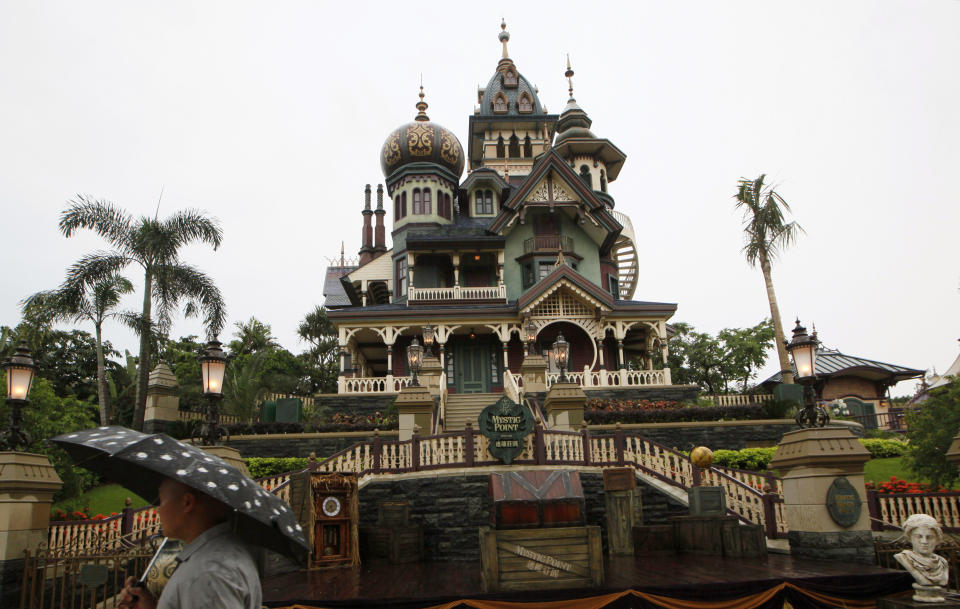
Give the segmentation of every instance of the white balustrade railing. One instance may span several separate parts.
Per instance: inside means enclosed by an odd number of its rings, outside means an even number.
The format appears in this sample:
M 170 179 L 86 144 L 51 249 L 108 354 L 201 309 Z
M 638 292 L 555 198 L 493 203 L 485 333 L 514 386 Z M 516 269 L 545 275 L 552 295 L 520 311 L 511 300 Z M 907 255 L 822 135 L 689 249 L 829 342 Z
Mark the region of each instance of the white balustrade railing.
M 752 395 L 746 394 L 744 395 L 728 395 L 704 396 L 704 399 L 709 400 L 716 406 L 737 406 L 744 405 L 761 404 L 774 399 L 773 394 L 760 394 Z
M 338 380 L 338 393 L 345 394 L 351 393 L 356 394 L 387 394 L 398 393 L 405 387 L 409 386 L 412 381 L 412 377 L 408 376 L 395 376 L 389 375 L 384 377 L 340 377 Z
M 946 528 L 960 529 L 960 493 L 950 492 L 940 493 L 896 494 L 879 493 L 875 494 L 879 508 L 879 517 L 884 523 L 901 528 L 905 520 L 912 514 L 922 513 L 932 516 Z
M 611 387 L 657 386 L 671 385 L 671 373 L 669 367 L 657 370 L 630 370 L 626 369 L 614 370 L 602 370 L 592 371 L 585 365 L 583 372 L 570 372 L 566 374 L 568 382 L 576 382 L 584 389 L 593 389 Z M 559 380 L 560 373 L 547 373 L 547 387 L 551 386 Z
M 503 372 L 503 382 L 504 394 L 510 399 L 516 403 L 521 405 L 523 398 L 523 393 L 516 380 L 518 375 L 513 375 L 509 369 L 505 369 Z
M 457 286 L 434 288 L 421 288 L 411 287 L 408 291 L 408 301 L 444 301 L 467 300 L 506 300 L 506 287 L 503 283 L 496 286 L 484 286 L 480 287 L 470 286 Z

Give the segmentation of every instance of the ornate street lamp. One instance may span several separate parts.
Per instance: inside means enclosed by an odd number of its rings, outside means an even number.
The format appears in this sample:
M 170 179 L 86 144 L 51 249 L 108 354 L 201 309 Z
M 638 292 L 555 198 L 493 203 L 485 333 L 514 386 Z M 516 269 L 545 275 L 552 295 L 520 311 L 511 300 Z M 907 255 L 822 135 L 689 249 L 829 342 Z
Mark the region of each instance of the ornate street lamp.
M 436 335 L 436 330 L 432 325 L 428 324 L 422 328 L 423 339 L 423 343 L 426 355 L 427 357 L 432 356 L 433 352 L 433 347 Z
M 0 437 L 0 446 L 8 450 L 15 451 L 19 449 L 26 449 L 30 442 L 29 436 L 21 430 L 22 420 L 22 409 L 29 401 L 29 393 L 34 375 L 37 368 L 28 349 L 25 341 L 21 341 L 14 355 L 3 361 L 2 366 L 6 374 L 6 385 L 7 389 L 6 402 L 10 406 L 9 427 Z
M 219 424 L 219 403 L 223 396 L 223 384 L 227 359 L 221 347 L 221 343 L 215 339 L 209 341 L 203 355 L 199 359 L 202 381 L 202 391 L 207 400 L 207 409 L 205 421 L 201 429 L 201 439 L 204 446 L 211 446 L 217 444 L 221 436 L 227 436 L 228 434 L 225 428 Z
M 569 354 L 569 344 L 564 338 L 561 333 L 559 333 L 553 345 L 554 358 L 561 371 L 559 382 L 566 383 L 567 379 L 565 373 L 568 362 Z
M 535 324 L 530 318 L 525 327 L 526 340 L 528 347 L 528 355 L 536 355 L 535 348 L 537 333 L 537 329 Z
M 797 318 L 791 342 L 786 344 L 786 348 L 792 359 L 797 372 L 797 379 L 804 388 L 804 408 L 796 415 L 796 420 L 799 426 L 804 427 L 825 426 L 829 421 L 829 416 L 824 408 L 817 405 L 814 388 L 816 381 L 815 367 L 818 347 L 820 343 L 815 334 L 810 336 Z
M 423 353 L 423 348 L 418 342 L 415 337 L 407 348 L 407 356 L 408 366 L 412 374 L 411 386 L 419 386 L 418 375 L 421 366 Z

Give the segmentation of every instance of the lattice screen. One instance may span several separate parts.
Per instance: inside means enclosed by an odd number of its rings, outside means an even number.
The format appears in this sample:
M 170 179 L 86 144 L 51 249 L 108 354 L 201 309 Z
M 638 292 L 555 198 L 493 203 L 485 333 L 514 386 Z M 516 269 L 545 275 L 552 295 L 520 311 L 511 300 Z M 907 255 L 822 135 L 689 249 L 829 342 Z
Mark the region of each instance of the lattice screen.
M 533 309 L 533 317 L 554 318 L 594 318 L 594 313 L 593 308 L 564 290 L 557 290 Z

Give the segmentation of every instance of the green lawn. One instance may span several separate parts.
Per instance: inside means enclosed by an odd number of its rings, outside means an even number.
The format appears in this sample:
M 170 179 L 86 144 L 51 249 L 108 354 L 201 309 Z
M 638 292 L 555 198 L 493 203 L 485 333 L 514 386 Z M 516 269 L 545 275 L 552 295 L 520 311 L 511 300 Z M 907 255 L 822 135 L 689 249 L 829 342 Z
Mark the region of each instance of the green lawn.
M 51 508 L 54 512 L 58 509 L 70 511 L 89 506 L 89 514 L 93 516 L 99 513 L 108 516 L 114 512 L 120 513 L 124 507 L 126 498 L 129 497 L 132 501 L 132 507 L 136 509 L 148 505 L 149 502 L 128 490 L 116 484 L 109 484 L 93 488 L 79 497 L 54 504 Z
M 870 459 L 864 466 L 865 480 L 877 483 L 885 482 L 890 480 L 891 476 L 910 481 L 914 481 L 915 477 L 902 463 L 902 457 L 891 457 L 887 458 Z

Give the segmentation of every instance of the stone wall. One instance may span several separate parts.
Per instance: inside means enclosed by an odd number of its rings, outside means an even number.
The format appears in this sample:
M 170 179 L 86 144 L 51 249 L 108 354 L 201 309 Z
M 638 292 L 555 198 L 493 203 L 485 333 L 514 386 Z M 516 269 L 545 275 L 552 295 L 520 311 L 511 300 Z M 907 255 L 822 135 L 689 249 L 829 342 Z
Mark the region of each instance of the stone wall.
M 312 453 L 321 458 L 328 457 L 357 443 L 372 440 L 375 433 L 371 432 L 335 432 L 320 434 L 275 434 L 259 436 L 239 436 L 231 438 L 226 444 L 238 450 L 242 457 L 295 457 L 306 458 Z M 383 440 L 397 440 L 397 431 L 380 433 Z
M 788 538 L 792 555 L 802 558 L 838 561 L 866 564 L 876 564 L 876 556 L 872 531 L 862 531 L 815 532 L 789 531 Z
M 695 402 L 699 394 L 699 388 L 694 385 L 672 385 L 674 386 L 651 387 L 634 387 L 619 389 L 585 389 L 588 399 L 594 398 L 609 399 L 661 400 L 691 402 Z
M 408 501 L 410 508 L 410 522 L 424 527 L 424 559 L 430 561 L 480 561 L 478 528 L 482 526 L 489 526 L 492 503 L 489 493 L 489 474 L 458 474 L 443 476 L 441 471 L 420 477 L 408 477 L 401 479 L 380 479 L 372 481 L 359 491 L 360 527 L 376 526 L 380 502 L 389 501 Z M 580 472 L 580 478 L 584 491 L 586 524 L 601 526 L 605 549 L 607 544 L 606 531 L 605 502 L 602 473 Z M 669 516 L 688 513 L 686 507 L 652 487 L 638 480 L 642 498 L 644 524 L 659 524 L 668 522 Z

